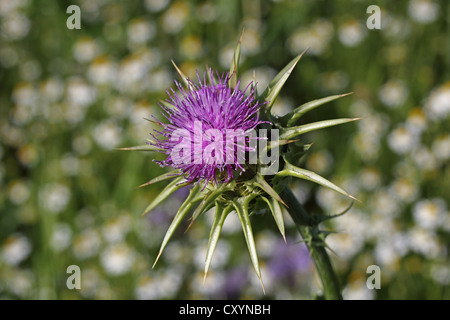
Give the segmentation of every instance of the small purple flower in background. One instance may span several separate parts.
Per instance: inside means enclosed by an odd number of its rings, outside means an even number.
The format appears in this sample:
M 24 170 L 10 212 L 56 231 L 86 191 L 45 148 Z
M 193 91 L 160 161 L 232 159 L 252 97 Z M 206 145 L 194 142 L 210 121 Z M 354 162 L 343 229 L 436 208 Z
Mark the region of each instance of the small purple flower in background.
M 164 110 L 163 114 L 170 124 L 165 124 L 157 119 L 157 123 L 163 128 L 162 132 L 155 130 L 158 134 L 167 138 L 163 141 L 152 135 L 156 141 L 152 144 L 161 149 L 160 152 L 167 154 L 167 159 L 157 162 L 164 167 L 168 166 L 179 170 L 185 177 L 188 183 L 197 182 L 205 182 L 205 185 L 219 177 L 220 182 L 229 182 L 233 177 L 233 170 L 241 174 L 245 171 L 245 160 L 239 157 L 247 152 L 253 151 L 250 140 L 257 139 L 257 137 L 249 136 L 251 131 L 264 121 L 259 120 L 259 109 L 261 105 L 255 99 L 255 87 L 250 83 L 243 91 L 239 89 L 239 81 L 234 89 L 230 88 L 228 74 L 218 77 L 217 83 L 212 74 L 205 74 L 202 81 L 197 73 L 199 85 L 188 79 L 189 89 L 183 88 L 181 84 L 175 81 L 180 95 L 173 90 L 167 92 L 170 98 L 160 107 Z M 252 85 L 248 95 L 245 94 Z M 240 141 L 245 141 L 245 143 L 236 143 Z
M 156 228 L 160 228 L 163 226 L 168 226 L 172 220 L 174 215 L 174 210 L 176 211 L 179 206 L 188 195 L 189 193 L 189 189 L 184 187 L 174 191 L 172 201 L 169 205 L 162 206 L 155 208 L 152 215 L 148 215 L 148 221 L 150 225 Z
M 173 217 L 170 214 L 166 208 L 161 207 L 154 210 L 153 214 L 148 216 L 148 221 L 150 225 L 154 227 L 158 227 L 164 225 L 168 225 Z
M 232 269 L 226 273 L 226 281 L 224 282 L 224 286 L 223 291 L 226 295 L 226 299 L 238 299 L 242 293 L 242 291 L 248 283 L 249 279 L 248 274 L 248 269 L 243 266 L 239 266 Z
M 189 194 L 189 190 L 186 188 L 182 188 L 177 190 L 173 192 L 173 194 L 176 199 L 181 202 L 183 202 Z
M 307 246 L 303 243 L 298 244 L 288 240 L 287 238 L 286 244 L 284 241 L 280 241 L 276 244 L 269 262 L 268 263 L 268 268 L 274 280 L 286 280 L 289 282 L 294 282 L 297 277 L 298 273 L 301 273 L 310 271 L 312 259 L 311 258 Z

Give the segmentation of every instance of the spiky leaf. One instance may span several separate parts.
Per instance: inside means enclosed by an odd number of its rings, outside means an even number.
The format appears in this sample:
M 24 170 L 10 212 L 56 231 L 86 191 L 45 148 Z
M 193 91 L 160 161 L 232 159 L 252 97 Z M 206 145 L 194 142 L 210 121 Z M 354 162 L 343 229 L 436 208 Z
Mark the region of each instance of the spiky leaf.
M 285 128 L 281 130 L 280 139 L 285 140 L 291 139 L 302 134 L 321 129 L 338 125 L 359 120 L 361 118 L 344 118 L 340 119 L 337 119 L 320 121 L 299 126 Z
M 167 198 L 170 195 L 177 190 L 185 186 L 186 185 L 182 183 L 186 181 L 185 180 L 184 177 L 180 176 L 168 184 L 155 198 L 148 206 L 144 211 L 142 215 L 145 215 Z
M 139 186 L 139 188 L 142 187 L 146 186 L 159 182 L 171 179 L 176 177 L 180 175 L 179 170 L 177 169 L 163 174 L 159 176 L 154 178 L 147 182 Z
M 346 93 L 348 94 L 335 95 L 315 100 L 306 103 L 300 106 L 291 112 L 282 117 L 282 120 L 287 122 L 287 126 L 293 126 L 300 117 L 306 113 L 320 106 L 337 99 L 350 95 L 352 93 Z
M 294 68 L 303 55 L 305 54 L 307 50 L 305 50 L 301 53 L 285 66 L 275 77 L 269 84 L 265 91 L 261 94 L 263 99 L 268 102 L 264 107 L 270 110 L 274 103 L 279 93 L 292 72 Z
M 268 184 L 260 173 L 257 173 L 254 179 L 254 184 L 263 190 L 273 198 L 278 201 L 280 202 L 287 207 L 287 206 L 275 190 Z
M 270 198 L 270 200 L 265 197 L 261 196 L 262 200 L 264 200 L 267 204 L 273 216 L 279 230 L 285 242 L 286 242 L 285 234 L 285 230 L 283 216 L 282 212 L 281 207 L 279 204 L 279 202 L 272 198 Z
M 216 199 L 225 191 L 229 189 L 228 187 L 223 184 L 223 185 L 212 190 L 203 197 L 203 199 L 192 215 L 192 223 L 196 220 L 199 215 L 208 210 L 213 206 L 214 206 Z
M 179 225 L 183 219 L 193 206 L 195 203 L 194 199 L 200 191 L 200 186 L 194 186 L 191 190 L 189 195 L 185 201 L 181 206 L 178 211 L 171 223 L 167 231 L 163 240 L 157 257 L 154 262 L 153 267 L 155 266 L 158 260 L 165 248 L 168 242 Z
M 261 283 L 264 292 L 264 287 L 262 281 L 259 263 L 257 254 L 255 241 L 253 235 L 253 233 L 249 217 L 248 208 L 249 202 L 255 195 L 248 195 L 248 196 L 234 200 L 232 200 L 233 205 L 241 223 L 244 235 L 248 248 L 253 266 L 258 277 Z
M 135 146 L 133 147 L 118 148 L 117 150 L 130 151 L 154 151 L 161 150 L 161 149 L 155 146 L 146 144 L 148 145 Z
M 189 81 L 188 77 L 180 70 L 173 60 L 171 60 L 172 63 L 178 73 L 182 79 L 182 80 L 184 84 L 187 88 L 190 88 L 191 84 Z
M 309 180 L 323 186 L 331 189 L 335 191 L 353 199 L 357 200 L 357 199 L 342 189 L 326 179 L 319 175 L 311 171 L 294 166 L 287 162 L 286 163 L 285 169 L 284 169 L 275 175 L 279 177 L 288 176 Z
M 207 251 L 205 260 L 204 279 L 206 279 L 207 273 L 209 269 L 212 259 L 213 254 L 220 236 L 221 231 L 226 218 L 233 209 L 232 205 L 225 207 L 219 202 L 216 203 L 216 208 L 214 221 L 211 230 L 209 238 Z

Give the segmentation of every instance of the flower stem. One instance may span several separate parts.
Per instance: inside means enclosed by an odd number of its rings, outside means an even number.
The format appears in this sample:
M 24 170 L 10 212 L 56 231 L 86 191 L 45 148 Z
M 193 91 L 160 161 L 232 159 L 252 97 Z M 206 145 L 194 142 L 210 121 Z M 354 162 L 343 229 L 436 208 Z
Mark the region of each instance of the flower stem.
M 330 300 L 342 300 L 342 297 L 338 280 L 332 265 L 328 254 L 324 246 L 323 239 L 318 237 L 317 229 L 317 225 L 312 218 L 298 201 L 289 188 L 285 188 L 284 191 L 283 198 L 288 207 L 287 209 L 302 237 L 305 241 L 310 251 L 323 286 L 323 291 L 325 299 Z

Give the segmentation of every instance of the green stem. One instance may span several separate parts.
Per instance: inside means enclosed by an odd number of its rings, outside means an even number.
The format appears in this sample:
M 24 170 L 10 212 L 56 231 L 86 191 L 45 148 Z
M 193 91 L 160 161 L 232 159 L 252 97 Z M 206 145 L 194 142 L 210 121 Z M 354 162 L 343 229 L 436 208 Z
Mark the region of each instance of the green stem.
M 342 300 L 342 297 L 338 280 L 325 247 L 323 245 L 323 239 L 318 238 L 316 230 L 317 225 L 314 224 L 311 217 L 288 188 L 284 189 L 283 199 L 288 206 L 287 210 L 293 219 L 298 230 L 308 246 L 323 286 L 323 291 L 325 299 L 330 300 Z

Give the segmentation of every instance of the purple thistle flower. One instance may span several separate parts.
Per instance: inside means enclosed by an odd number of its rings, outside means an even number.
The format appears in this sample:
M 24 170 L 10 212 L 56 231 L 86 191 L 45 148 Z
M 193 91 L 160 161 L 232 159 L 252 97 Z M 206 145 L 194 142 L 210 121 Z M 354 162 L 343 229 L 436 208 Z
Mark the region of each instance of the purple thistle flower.
M 169 123 L 165 124 L 156 119 L 158 124 L 162 127 L 163 131 L 153 130 L 167 139 L 161 141 L 152 134 L 155 140 L 154 145 L 167 155 L 166 159 L 157 163 L 164 167 L 168 166 L 178 169 L 185 177 L 188 183 L 196 183 L 205 182 L 205 186 L 211 181 L 227 183 L 234 177 L 234 173 L 243 174 L 248 159 L 244 159 L 246 152 L 256 152 L 253 142 L 258 139 L 252 132 L 258 125 L 264 122 L 259 119 L 259 110 L 262 104 L 255 100 L 255 87 L 250 83 L 243 91 L 239 89 L 239 80 L 235 89 L 230 88 L 228 73 L 218 77 L 217 83 L 212 73 L 208 82 L 206 72 L 202 81 L 197 72 L 199 85 L 188 79 L 188 91 L 181 84 L 175 81 L 179 94 L 172 89 L 166 93 L 171 97 L 165 101 L 174 107 L 168 108 L 160 105 L 164 111 L 162 113 Z M 249 94 L 245 94 L 250 87 Z
M 205 263 L 205 278 L 208 271 L 219 236 L 227 215 L 234 211 L 238 215 L 249 251 L 252 264 L 264 290 L 250 217 L 258 208 L 256 201 L 261 200 L 267 204 L 281 234 L 285 239 L 285 229 L 281 205 L 287 206 L 282 197 L 287 197 L 293 205 L 288 210 L 293 217 L 299 214 L 295 210 L 303 210 L 288 187 L 285 178 L 292 177 L 310 180 L 351 198 L 355 198 L 331 182 L 315 173 L 295 166 L 295 162 L 309 149 L 310 145 L 298 143 L 294 138 L 312 131 L 354 121 L 360 118 L 336 119 L 296 125 L 299 119 L 306 113 L 326 103 L 348 95 L 344 94 L 327 97 L 303 104 L 282 117 L 277 117 L 270 112 L 280 91 L 306 50 L 289 62 L 269 83 L 264 92 L 257 99 L 255 86 L 252 82 L 243 90 L 239 89 L 240 81 L 236 81 L 238 75 L 241 38 L 234 52 L 229 74 L 224 74 L 215 79 L 211 70 L 203 75 L 203 82 L 197 72 L 198 84 L 191 81 L 173 64 L 186 85 L 186 89 L 176 82 L 178 93 L 171 89 L 166 92 L 170 98 L 160 103 L 163 116 L 169 121 L 165 124 L 155 118 L 161 129 L 155 131 L 160 140 L 151 134 L 155 140 L 146 145 L 120 149 L 142 151 L 158 151 L 167 155 L 166 159 L 158 162 L 161 166 L 169 166 L 177 169 L 152 179 L 142 186 L 177 177 L 162 190 L 144 210 L 145 215 L 176 191 L 191 183 L 197 184 L 189 190 L 189 195 L 178 210 L 165 236 L 155 261 L 155 265 L 182 220 L 196 206 L 192 214 L 190 226 L 202 214 L 215 207 L 215 215 L 210 235 Z M 293 255 L 280 249 L 276 252 L 281 263 L 269 262 L 269 267 L 275 276 L 288 275 L 305 267 L 308 261 L 305 255 Z M 306 231 L 300 230 L 308 246 L 326 245 L 323 238 L 328 234 L 319 230 L 319 223 L 343 214 L 332 216 L 320 215 L 314 217 L 304 214 Z M 334 286 L 325 281 L 327 295 L 334 298 L 339 297 Z M 331 272 L 322 264 L 328 258 L 325 252 L 315 264 L 325 272 Z M 261 146 L 257 140 L 268 140 L 267 129 L 275 144 Z M 215 183 L 223 183 L 221 187 L 204 189 L 213 179 Z M 261 128 L 261 138 L 257 135 L 255 129 L 264 122 L 266 128 Z M 278 152 L 279 146 L 283 146 L 282 160 Z M 262 115 L 264 121 L 260 120 L 259 111 L 264 104 Z M 257 143 L 259 148 L 259 157 L 255 157 Z M 273 176 L 266 181 L 265 175 Z M 203 190 L 198 186 L 204 182 Z M 312 237 L 305 237 L 304 232 Z M 284 166 L 279 170 L 280 163 Z M 247 175 L 241 175 L 247 170 Z

